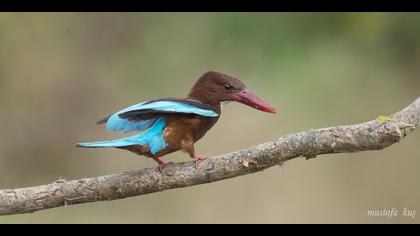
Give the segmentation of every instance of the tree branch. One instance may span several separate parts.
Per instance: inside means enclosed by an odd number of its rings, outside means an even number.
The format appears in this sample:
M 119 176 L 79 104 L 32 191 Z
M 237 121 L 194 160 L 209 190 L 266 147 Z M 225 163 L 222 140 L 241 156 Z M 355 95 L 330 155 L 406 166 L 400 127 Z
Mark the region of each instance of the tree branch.
M 320 154 L 335 153 L 345 153 L 372 150 L 380 150 L 402 139 L 418 126 L 420 122 L 420 96 L 410 105 L 401 111 L 389 117 L 380 116 L 378 119 L 360 124 L 325 128 L 301 132 L 284 136 L 277 140 L 265 143 L 224 155 L 209 158 L 202 162 L 199 169 L 195 169 L 193 162 L 187 162 L 167 165 L 161 173 L 157 168 L 152 168 L 98 177 L 67 181 L 62 179 L 50 184 L 26 188 L 0 190 L 0 215 L 9 215 L 34 212 L 40 210 L 74 204 L 119 199 L 172 189 L 186 187 L 203 184 L 252 173 L 280 164 L 285 161 L 301 156 L 308 158 L 313 158 Z

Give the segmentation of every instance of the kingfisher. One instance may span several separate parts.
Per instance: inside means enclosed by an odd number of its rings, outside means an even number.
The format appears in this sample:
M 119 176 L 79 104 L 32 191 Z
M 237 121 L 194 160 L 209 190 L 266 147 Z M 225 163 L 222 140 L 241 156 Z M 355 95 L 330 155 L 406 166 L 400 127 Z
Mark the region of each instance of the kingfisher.
M 195 83 L 186 98 L 165 98 L 145 101 L 128 107 L 113 114 L 95 123 L 98 124 L 105 124 L 108 131 L 136 132 L 143 132 L 133 136 L 107 141 L 80 143 L 77 144 L 78 147 L 90 148 L 116 148 L 130 151 L 151 158 L 157 162 L 161 171 L 165 164 L 160 158 L 165 155 L 180 150 L 186 151 L 195 162 L 195 167 L 198 168 L 200 163 L 208 157 L 195 153 L 194 143 L 201 139 L 206 133 L 218 120 L 221 114 L 221 104 L 224 102 L 235 101 L 265 112 L 272 113 L 276 113 L 276 109 L 271 106 L 249 90 L 242 81 L 234 77 L 218 72 L 210 71 L 203 74 Z

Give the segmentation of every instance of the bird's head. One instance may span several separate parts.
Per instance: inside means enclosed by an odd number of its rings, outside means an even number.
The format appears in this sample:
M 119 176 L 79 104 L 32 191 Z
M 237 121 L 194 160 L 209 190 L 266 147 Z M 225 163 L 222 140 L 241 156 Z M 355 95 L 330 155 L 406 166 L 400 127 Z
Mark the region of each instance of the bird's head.
M 194 98 L 206 103 L 218 103 L 226 101 L 234 101 L 239 102 L 259 110 L 266 112 L 272 113 L 276 113 L 276 109 L 271 106 L 249 90 L 242 81 L 233 77 L 217 72 L 210 71 L 202 75 L 194 85 L 190 92 L 189 97 Z

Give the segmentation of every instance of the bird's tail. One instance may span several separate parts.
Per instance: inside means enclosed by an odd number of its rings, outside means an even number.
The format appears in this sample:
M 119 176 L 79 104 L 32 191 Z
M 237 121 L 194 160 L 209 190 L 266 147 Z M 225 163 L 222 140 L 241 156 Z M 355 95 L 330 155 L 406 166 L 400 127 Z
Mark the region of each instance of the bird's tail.
M 92 142 L 80 143 L 76 144 L 77 147 L 92 148 L 101 148 L 120 147 L 134 145 L 135 143 L 128 141 L 130 140 L 124 139 L 115 139 L 117 140 L 104 141 Z
M 92 148 L 109 148 L 113 147 L 115 148 L 128 146 L 135 145 L 141 145 L 139 146 L 147 145 L 150 149 L 150 153 L 154 154 L 167 146 L 167 144 L 163 137 L 163 131 L 165 127 L 165 121 L 162 116 L 155 124 L 144 133 L 124 138 L 114 140 L 106 141 L 91 142 L 81 143 L 76 144 L 77 147 Z

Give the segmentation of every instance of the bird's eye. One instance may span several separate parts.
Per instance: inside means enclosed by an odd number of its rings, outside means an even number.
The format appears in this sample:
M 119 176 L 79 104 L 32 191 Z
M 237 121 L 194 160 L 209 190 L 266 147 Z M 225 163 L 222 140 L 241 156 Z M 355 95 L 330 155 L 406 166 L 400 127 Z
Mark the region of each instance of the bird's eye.
M 226 90 L 230 90 L 233 89 L 233 86 L 229 84 L 225 84 L 224 86 Z

